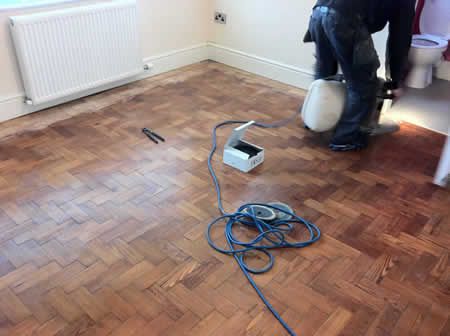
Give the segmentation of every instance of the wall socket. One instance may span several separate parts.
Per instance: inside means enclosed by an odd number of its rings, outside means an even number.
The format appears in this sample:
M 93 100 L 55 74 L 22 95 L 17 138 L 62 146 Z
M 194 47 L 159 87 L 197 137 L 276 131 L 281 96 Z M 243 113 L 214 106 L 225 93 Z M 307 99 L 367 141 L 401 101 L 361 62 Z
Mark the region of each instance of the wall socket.
M 214 22 L 217 23 L 222 24 L 226 24 L 227 22 L 227 15 L 225 13 L 219 12 L 215 12 L 214 15 Z

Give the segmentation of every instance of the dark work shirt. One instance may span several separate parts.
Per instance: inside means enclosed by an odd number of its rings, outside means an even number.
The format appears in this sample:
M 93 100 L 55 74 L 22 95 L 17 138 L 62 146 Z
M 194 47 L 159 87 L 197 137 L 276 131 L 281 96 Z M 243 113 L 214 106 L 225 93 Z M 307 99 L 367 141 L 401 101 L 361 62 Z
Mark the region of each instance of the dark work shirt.
M 363 20 L 367 25 L 368 30 L 372 33 L 380 31 L 389 23 L 389 36 L 387 44 L 387 53 L 386 57 L 387 65 L 387 76 L 395 82 L 399 82 L 403 80 L 406 73 L 406 69 L 408 62 L 408 56 L 411 44 L 412 30 L 415 13 L 415 0 L 318 0 L 316 6 L 326 6 L 331 7 L 342 13 L 361 16 Z
M 374 33 L 380 31 L 389 23 L 389 35 L 387 43 L 386 66 L 387 72 L 387 76 L 397 83 L 403 80 L 406 74 L 408 63 L 408 56 L 411 44 L 414 17 L 415 15 L 415 0 L 369 0 L 370 4 L 365 19 L 368 24 L 369 32 Z

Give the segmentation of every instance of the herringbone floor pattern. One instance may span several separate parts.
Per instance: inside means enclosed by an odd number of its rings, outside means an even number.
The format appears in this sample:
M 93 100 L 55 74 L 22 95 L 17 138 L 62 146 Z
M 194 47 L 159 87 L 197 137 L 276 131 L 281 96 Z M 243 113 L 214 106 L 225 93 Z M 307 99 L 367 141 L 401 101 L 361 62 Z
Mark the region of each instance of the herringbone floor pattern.
M 87 335 L 138 336 L 175 335 L 286 335 L 257 298 L 232 259 L 212 252 L 203 236 L 206 223 L 218 214 L 206 164 L 212 125 L 226 119 L 262 119 L 270 121 L 291 116 L 302 99 L 301 91 L 213 63 L 202 63 L 164 76 L 141 82 L 105 94 L 112 100 L 107 106 L 104 95 L 84 99 L 82 107 L 103 97 L 103 105 L 84 114 L 73 113 L 74 103 L 45 114 L 64 113 L 64 109 L 71 109 L 72 117 L 31 132 L 24 132 L 0 141 L 0 335 L 17 336 Z M 309 134 L 298 124 L 278 130 L 252 129 L 249 138 L 267 149 L 266 163 L 247 176 L 222 165 L 219 154 L 215 164 L 222 183 L 226 208 L 230 210 L 247 201 L 283 201 L 294 207 L 300 214 L 319 225 L 325 236 L 311 248 L 278 252 L 274 271 L 255 278 L 275 306 L 300 335 L 450 335 L 450 193 L 430 184 L 444 137 L 406 124 L 400 133 L 378 139 L 362 153 L 336 154 L 326 150 L 326 137 Z M 167 138 L 167 143 L 155 145 L 140 132 L 141 127 L 153 128 Z M 40 122 L 37 114 L 0 126 L 4 129 Z M 124 90 L 135 90 L 133 95 L 124 94 Z M 221 145 L 227 132 L 222 130 Z

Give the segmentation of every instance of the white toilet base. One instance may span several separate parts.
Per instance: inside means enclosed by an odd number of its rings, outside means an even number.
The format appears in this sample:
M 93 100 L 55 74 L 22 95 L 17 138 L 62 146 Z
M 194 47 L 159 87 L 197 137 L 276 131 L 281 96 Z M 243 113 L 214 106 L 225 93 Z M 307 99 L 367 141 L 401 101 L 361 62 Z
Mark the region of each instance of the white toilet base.
M 450 60 L 448 61 L 444 61 L 439 64 L 436 69 L 436 71 L 434 74 L 435 77 L 441 79 L 445 80 L 450 81 Z
M 406 80 L 406 86 L 409 87 L 413 88 L 422 89 L 427 87 L 432 83 L 433 75 L 433 65 L 428 65 L 430 66 L 417 66 L 413 67 Z

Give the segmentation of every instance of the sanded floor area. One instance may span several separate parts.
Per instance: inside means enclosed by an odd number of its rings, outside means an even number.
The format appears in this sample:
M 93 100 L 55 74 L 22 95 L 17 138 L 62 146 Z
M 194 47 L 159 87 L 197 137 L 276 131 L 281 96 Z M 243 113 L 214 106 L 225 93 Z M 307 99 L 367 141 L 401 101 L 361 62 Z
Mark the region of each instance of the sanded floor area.
M 232 258 L 212 251 L 203 236 L 207 223 L 219 214 L 206 162 L 211 143 L 211 128 L 218 122 L 229 119 L 253 119 L 271 121 L 289 117 L 296 111 L 303 98 L 303 91 L 211 62 L 205 62 L 0 125 L 0 187 L 0 336 L 53 335 L 111 335 L 116 336 L 201 335 L 287 335 L 259 300 Z M 254 278 L 297 335 L 425 335 L 450 335 L 450 191 L 430 185 L 444 141 L 443 136 L 406 124 L 399 133 L 375 139 L 367 150 L 357 153 L 333 153 L 326 148 L 327 136 L 308 133 L 299 121 L 282 129 L 250 129 L 248 139 L 266 149 L 266 161 L 249 175 L 222 165 L 220 150 L 214 163 L 222 185 L 226 209 L 230 211 L 249 201 L 280 201 L 290 204 L 300 215 L 317 224 L 324 234 L 319 242 L 305 249 L 276 251 L 276 263 L 273 271 Z M 157 146 L 141 133 L 141 127 L 151 127 L 168 140 Z M 231 129 L 219 131 L 219 142 L 221 147 Z

